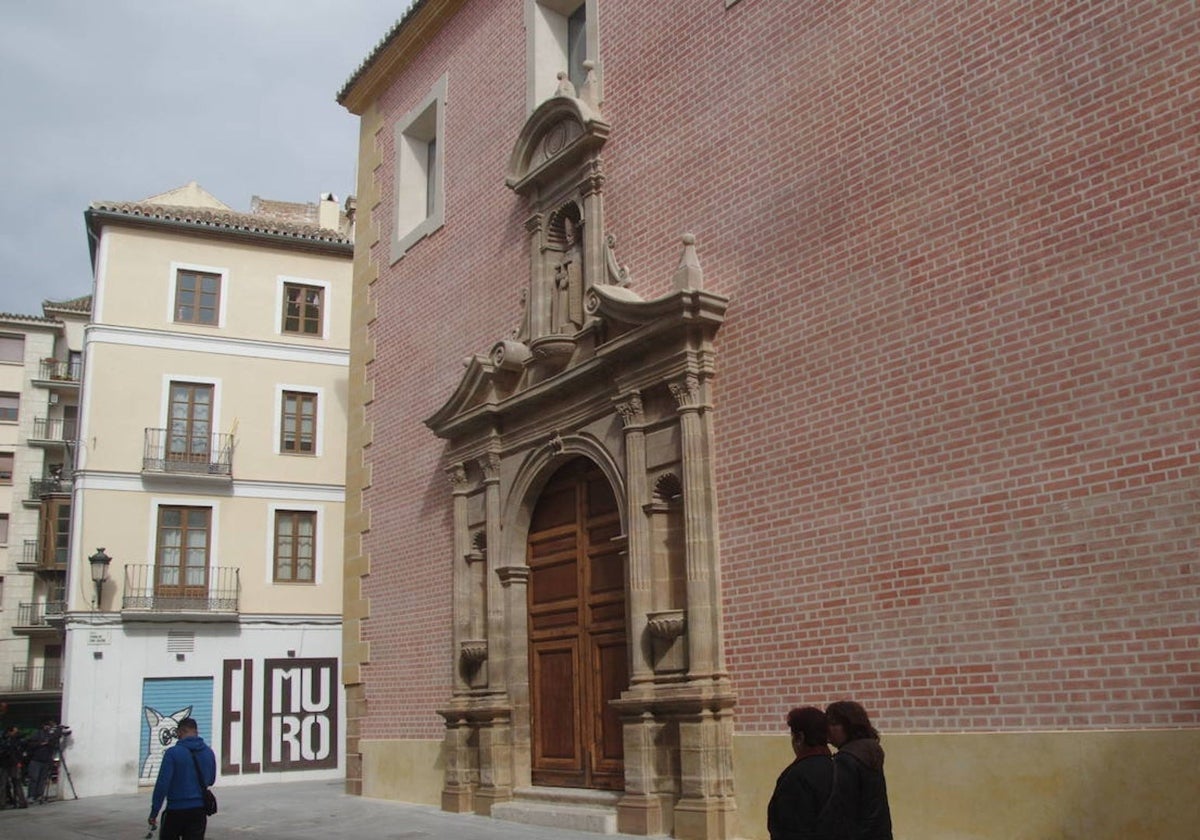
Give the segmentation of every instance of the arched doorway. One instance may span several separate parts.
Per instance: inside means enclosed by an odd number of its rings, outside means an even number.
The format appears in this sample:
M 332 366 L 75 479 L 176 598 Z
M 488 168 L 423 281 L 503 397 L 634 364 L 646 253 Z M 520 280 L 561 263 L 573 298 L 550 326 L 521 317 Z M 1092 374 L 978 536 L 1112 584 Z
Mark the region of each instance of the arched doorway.
M 535 785 L 599 788 L 618 790 L 624 787 L 622 724 L 609 703 L 628 687 L 628 668 L 625 563 L 622 543 L 613 539 L 622 534 L 618 506 L 610 484 L 598 467 L 586 458 L 577 458 L 559 469 L 545 487 L 533 511 L 527 544 L 528 585 L 530 705 L 532 745 L 531 779 Z

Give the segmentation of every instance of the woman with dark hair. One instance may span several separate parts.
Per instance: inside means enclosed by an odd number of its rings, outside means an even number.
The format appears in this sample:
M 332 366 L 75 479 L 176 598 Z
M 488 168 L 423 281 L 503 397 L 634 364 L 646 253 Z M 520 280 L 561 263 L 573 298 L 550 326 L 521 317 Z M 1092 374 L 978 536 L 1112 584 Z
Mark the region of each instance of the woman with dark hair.
M 851 840 L 893 840 L 891 818 L 883 769 L 884 753 L 879 741 L 879 733 L 871 724 L 865 709 L 857 702 L 845 700 L 832 703 L 826 709 L 830 741 L 838 750 L 834 758 L 838 774 L 838 809 L 846 818 Z
M 768 806 L 768 829 L 771 840 L 842 840 L 834 827 L 836 822 L 832 799 L 835 785 L 835 770 L 828 742 L 826 715 L 815 707 L 799 707 L 791 710 L 787 717 L 795 759 L 780 775 Z

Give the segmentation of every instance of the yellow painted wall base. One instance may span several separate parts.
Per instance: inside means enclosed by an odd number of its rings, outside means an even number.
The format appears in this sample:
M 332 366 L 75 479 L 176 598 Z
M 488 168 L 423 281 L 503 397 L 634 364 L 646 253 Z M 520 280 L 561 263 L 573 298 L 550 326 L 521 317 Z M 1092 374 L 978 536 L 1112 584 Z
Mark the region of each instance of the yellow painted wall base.
M 884 737 L 888 786 L 896 840 L 1195 840 L 1200 833 L 1200 730 L 1120 731 L 893 735 Z M 777 775 L 791 759 L 789 738 L 782 736 L 739 736 L 734 741 L 739 824 L 745 838 L 766 838 L 765 811 Z
M 884 738 L 888 783 L 896 840 L 1196 840 L 1200 816 L 1200 730 L 1126 731 L 891 735 Z M 440 741 L 362 741 L 364 796 L 439 806 L 443 777 Z M 777 775 L 792 757 L 788 736 L 742 736 L 734 737 L 738 825 L 746 840 L 766 840 L 765 811 Z
M 361 739 L 360 744 L 362 759 L 362 795 L 369 798 L 388 799 L 420 804 L 440 806 L 444 771 L 441 755 L 442 742 L 438 740 L 373 740 Z

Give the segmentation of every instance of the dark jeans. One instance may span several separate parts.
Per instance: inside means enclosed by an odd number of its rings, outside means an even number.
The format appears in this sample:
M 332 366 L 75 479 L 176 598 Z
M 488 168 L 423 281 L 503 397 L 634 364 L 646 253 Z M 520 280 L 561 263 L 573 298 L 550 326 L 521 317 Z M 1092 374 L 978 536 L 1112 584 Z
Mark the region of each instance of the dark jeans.
M 45 789 L 50 773 L 52 765 L 52 761 L 45 761 L 31 760 L 27 767 L 28 785 L 28 799 L 32 801 L 43 800 L 45 795 Z
M 163 812 L 159 838 L 163 840 L 203 840 L 206 831 L 207 817 L 204 807 L 196 808 L 172 810 L 168 809 Z
M 0 767 L 0 808 L 11 807 L 26 807 L 27 801 L 19 776 L 19 770 L 15 767 Z

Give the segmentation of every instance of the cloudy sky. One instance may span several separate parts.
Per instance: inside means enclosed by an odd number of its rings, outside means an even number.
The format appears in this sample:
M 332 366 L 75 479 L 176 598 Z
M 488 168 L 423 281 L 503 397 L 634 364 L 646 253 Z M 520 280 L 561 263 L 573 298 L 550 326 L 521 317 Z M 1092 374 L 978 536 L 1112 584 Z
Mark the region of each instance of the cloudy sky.
M 343 199 L 354 190 L 357 119 L 334 101 L 339 89 L 410 4 L 405 0 L 0 0 L 0 166 L 4 188 L 0 206 L 0 312 L 40 315 L 43 299 L 66 299 L 91 293 L 91 270 L 82 212 L 94 200 L 137 200 L 195 180 L 235 210 L 246 211 L 252 195 L 287 201 L 313 201 L 324 191 Z

